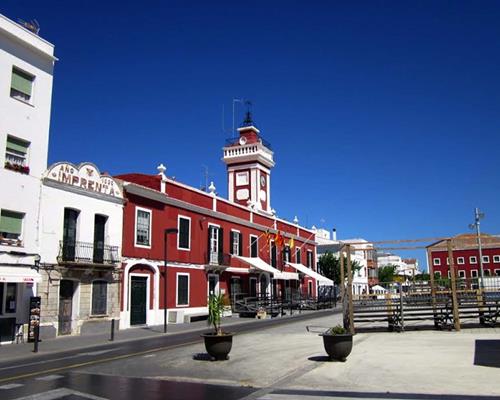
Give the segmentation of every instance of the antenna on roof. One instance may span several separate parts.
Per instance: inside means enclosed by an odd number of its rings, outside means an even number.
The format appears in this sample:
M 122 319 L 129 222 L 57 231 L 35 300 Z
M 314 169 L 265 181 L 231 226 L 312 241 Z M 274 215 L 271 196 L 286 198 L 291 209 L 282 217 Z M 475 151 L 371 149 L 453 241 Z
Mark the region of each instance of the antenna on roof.
M 39 34 L 40 26 L 36 19 L 30 20 L 32 21 L 27 22 L 21 19 L 18 19 L 19 24 L 21 25 L 28 30 L 37 35 Z

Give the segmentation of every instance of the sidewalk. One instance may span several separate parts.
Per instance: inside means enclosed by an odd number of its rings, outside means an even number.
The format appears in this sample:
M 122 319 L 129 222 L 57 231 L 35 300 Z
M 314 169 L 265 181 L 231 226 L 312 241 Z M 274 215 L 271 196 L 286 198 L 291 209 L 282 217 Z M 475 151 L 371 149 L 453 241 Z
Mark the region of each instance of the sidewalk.
M 115 331 L 114 341 L 110 341 L 111 332 L 103 334 L 99 334 L 80 336 L 63 336 L 50 339 L 45 339 L 39 343 L 39 350 L 38 354 L 46 354 L 62 352 L 78 349 L 83 349 L 98 346 L 164 336 L 164 328 L 162 324 L 158 326 L 138 327 Z M 16 343 L 0 345 L 0 360 L 3 362 L 10 360 L 25 358 L 36 357 L 37 353 L 33 353 L 34 343 Z M 210 330 L 206 320 L 202 320 L 189 323 L 175 324 L 168 324 L 167 329 L 167 335 L 172 335 L 184 332 L 201 331 L 205 331 Z M 260 320 L 249 318 L 239 318 L 238 316 L 224 317 L 222 323 L 224 327 L 255 322 L 259 324 Z M 292 316 L 286 315 L 282 317 L 276 317 L 282 319 L 289 319 L 299 315 L 297 310 Z M 302 311 L 302 314 L 308 314 L 315 313 L 315 311 Z

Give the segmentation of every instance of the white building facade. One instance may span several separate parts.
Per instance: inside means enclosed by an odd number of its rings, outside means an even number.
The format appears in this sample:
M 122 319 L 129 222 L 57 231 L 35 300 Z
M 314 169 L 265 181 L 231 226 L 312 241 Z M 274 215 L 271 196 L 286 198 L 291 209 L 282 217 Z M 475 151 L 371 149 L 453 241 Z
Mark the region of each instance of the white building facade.
M 0 201 L 0 342 L 10 342 L 20 326 L 27 323 L 29 318 L 29 299 L 36 294 L 36 284 L 41 278 L 35 268 L 39 260 L 39 250 L 38 221 L 40 190 L 40 179 L 47 166 L 47 161 L 54 61 L 54 46 L 41 38 L 36 34 L 0 15 L 0 180 L 1 184 Z
M 53 165 L 44 173 L 40 207 L 41 256 L 40 271 L 42 278 L 38 294 L 41 298 L 41 337 L 46 338 L 63 335 L 82 335 L 103 332 L 109 332 L 112 319 L 119 319 L 119 271 L 122 237 L 123 215 L 123 195 L 121 186 L 110 176 L 101 174 L 95 165 L 86 162 L 76 166 L 65 161 Z

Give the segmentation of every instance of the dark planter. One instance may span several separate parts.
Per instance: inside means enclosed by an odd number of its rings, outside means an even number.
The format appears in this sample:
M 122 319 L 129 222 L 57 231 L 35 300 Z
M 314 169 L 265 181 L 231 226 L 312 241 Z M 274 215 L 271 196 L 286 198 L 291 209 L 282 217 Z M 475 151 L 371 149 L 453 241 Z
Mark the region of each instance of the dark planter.
M 342 361 L 345 361 L 348 355 L 351 353 L 353 344 L 352 338 L 353 340 L 352 334 L 337 334 L 333 335 L 329 334 L 320 334 L 323 338 L 324 346 L 325 350 L 331 359 Z
M 232 346 L 233 333 L 225 333 L 221 335 L 217 335 L 213 333 L 207 333 L 200 335 L 204 338 L 206 350 L 208 354 L 217 360 L 228 360 L 228 355 L 231 350 Z

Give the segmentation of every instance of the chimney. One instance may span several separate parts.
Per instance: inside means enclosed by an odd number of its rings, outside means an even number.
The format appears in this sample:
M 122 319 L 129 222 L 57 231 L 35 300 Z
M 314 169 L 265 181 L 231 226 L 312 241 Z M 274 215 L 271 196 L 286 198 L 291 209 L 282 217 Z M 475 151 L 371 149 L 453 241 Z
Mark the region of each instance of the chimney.
M 337 235 L 336 228 L 333 228 L 332 231 L 332 240 L 336 241 L 337 239 Z
M 161 178 L 161 184 L 160 189 L 162 193 L 166 193 L 166 184 L 167 178 L 165 174 L 166 168 L 162 163 L 157 167 L 157 169 L 159 172 L 158 174 Z

